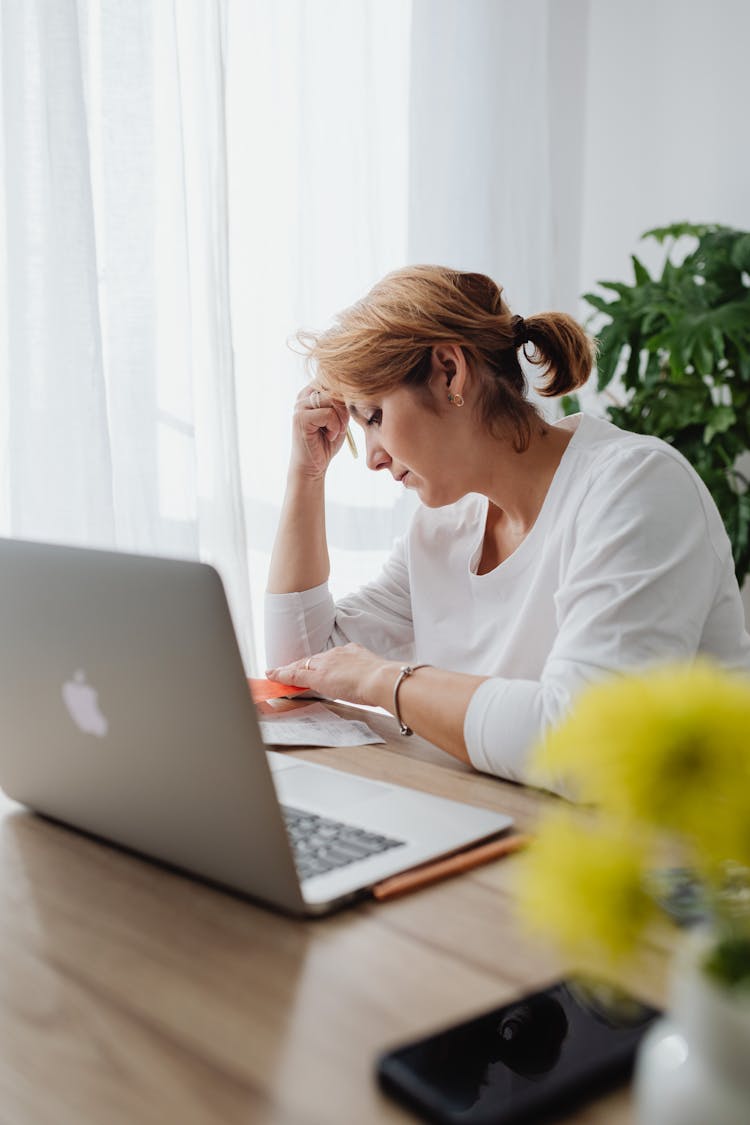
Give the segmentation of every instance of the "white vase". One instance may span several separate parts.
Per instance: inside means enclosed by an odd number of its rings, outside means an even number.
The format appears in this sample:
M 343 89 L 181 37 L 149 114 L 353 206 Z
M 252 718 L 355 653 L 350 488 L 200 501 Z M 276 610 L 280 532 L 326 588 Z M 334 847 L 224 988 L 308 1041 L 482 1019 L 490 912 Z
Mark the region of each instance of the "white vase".
M 654 1023 L 645 1036 L 638 1051 L 634 1081 L 637 1125 L 748 1125 L 750 1121 L 750 988 L 733 990 L 720 987 L 700 966 L 710 941 L 706 934 L 693 935 L 676 959 L 672 975 L 670 1014 Z

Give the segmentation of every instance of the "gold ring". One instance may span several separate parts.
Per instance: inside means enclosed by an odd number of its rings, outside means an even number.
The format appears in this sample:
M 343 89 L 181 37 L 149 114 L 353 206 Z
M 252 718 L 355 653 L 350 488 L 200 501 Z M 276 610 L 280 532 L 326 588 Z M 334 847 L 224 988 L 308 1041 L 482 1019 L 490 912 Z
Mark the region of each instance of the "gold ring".
M 305 670 L 310 670 L 311 666 L 311 661 L 312 657 L 308 657 L 305 662 L 304 666 Z

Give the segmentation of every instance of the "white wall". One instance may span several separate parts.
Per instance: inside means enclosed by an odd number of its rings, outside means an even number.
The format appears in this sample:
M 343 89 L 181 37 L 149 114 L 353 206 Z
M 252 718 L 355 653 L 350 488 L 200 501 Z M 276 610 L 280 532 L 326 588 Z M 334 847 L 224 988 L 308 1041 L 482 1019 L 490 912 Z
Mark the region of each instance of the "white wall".
M 750 3 L 743 0 L 588 0 L 585 94 L 584 154 L 580 200 L 582 216 L 573 216 L 572 226 L 581 225 L 579 293 L 587 292 L 598 279 L 631 280 L 630 254 L 637 251 L 647 265 L 662 260 L 657 248 L 638 247 L 639 234 L 650 228 L 681 220 L 712 221 L 750 229 L 750 152 L 749 135 L 750 73 L 747 57 L 750 40 Z M 744 588 L 745 615 L 750 624 L 750 582 Z M 572 89 L 580 89 L 581 78 L 572 72 Z
M 713 221 L 750 228 L 750 146 L 748 142 L 748 111 L 750 107 L 750 68 L 747 57 L 750 40 L 750 3 L 743 0 L 589 0 L 584 169 L 581 200 L 583 211 L 580 286 L 582 292 L 600 278 L 631 276 L 629 257 L 644 230 L 678 220 Z
M 487 273 L 503 286 L 512 308 L 526 312 L 551 306 L 554 297 L 548 264 L 552 258 L 548 129 L 548 70 L 549 0 L 413 0 L 409 123 L 410 137 L 408 261 L 431 262 Z

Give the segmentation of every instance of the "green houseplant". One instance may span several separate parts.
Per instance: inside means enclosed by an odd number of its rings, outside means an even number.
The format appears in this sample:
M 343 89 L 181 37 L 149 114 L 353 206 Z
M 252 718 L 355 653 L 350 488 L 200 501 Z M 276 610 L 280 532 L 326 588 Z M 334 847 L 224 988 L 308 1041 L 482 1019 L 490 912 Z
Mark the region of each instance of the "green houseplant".
M 634 283 L 609 281 L 597 283 L 612 299 L 589 292 L 583 297 L 594 310 L 598 348 L 598 390 L 611 399 L 607 411 L 610 420 L 623 428 L 663 438 L 680 451 L 696 469 L 713 495 L 731 539 L 737 578 L 741 585 L 750 568 L 750 494 L 747 477 L 738 469 L 738 460 L 750 447 L 750 233 L 720 225 L 680 223 L 646 232 L 642 238 L 654 240 L 666 248 L 660 276 L 652 276 L 637 256 L 633 255 Z M 573 396 L 563 404 L 566 411 L 579 409 Z

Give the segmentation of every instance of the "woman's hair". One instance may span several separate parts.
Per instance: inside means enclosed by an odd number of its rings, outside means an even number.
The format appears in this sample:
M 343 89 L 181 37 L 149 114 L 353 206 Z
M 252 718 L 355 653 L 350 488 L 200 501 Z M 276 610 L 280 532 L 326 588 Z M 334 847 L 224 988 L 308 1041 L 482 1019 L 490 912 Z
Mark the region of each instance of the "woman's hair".
M 519 347 L 528 361 L 542 369 L 541 396 L 556 397 L 573 391 L 588 380 L 594 357 L 594 343 L 569 314 L 550 312 L 528 317 L 513 316 L 502 296 L 502 289 L 486 275 L 421 264 L 403 268 L 386 275 L 365 297 L 336 316 L 332 327 L 319 333 L 301 331 L 297 336 L 320 381 L 336 393 L 351 392 L 374 399 L 402 385 L 425 387 L 430 376 L 432 349 L 443 342 L 460 346 L 480 383 L 478 406 L 481 418 L 494 433 L 510 428 L 519 453 L 529 446 L 532 418 L 540 416 L 527 397 L 527 384 L 518 356 Z

